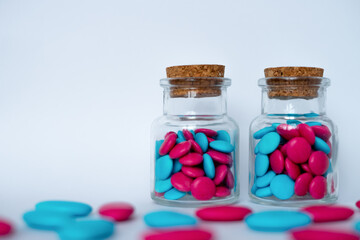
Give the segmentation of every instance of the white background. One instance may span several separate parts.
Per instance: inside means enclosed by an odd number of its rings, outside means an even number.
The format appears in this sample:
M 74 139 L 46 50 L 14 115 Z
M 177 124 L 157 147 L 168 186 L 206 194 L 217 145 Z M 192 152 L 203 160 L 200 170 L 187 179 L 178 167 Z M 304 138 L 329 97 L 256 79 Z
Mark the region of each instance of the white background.
M 249 204 L 247 197 L 248 128 L 251 120 L 260 113 L 260 90 L 257 86 L 257 79 L 263 76 L 263 69 L 267 67 L 289 65 L 323 67 L 333 84 L 328 90 L 327 113 L 339 127 L 339 139 L 340 203 L 352 205 L 360 198 L 360 169 L 358 128 L 360 93 L 360 1 L 316 1 L 312 0 L 298 1 L 210 1 L 200 0 L 164 1 L 68 0 L 57 1 L 23 0 L 0 0 L 0 215 L 13 221 L 18 232 L 8 239 L 56 239 L 56 235 L 27 229 L 21 221 L 22 212 L 33 208 L 36 202 L 49 199 L 62 199 L 82 201 L 92 204 L 95 209 L 103 203 L 111 201 L 129 201 L 135 204 L 137 211 L 133 221 L 118 225 L 117 234 L 113 239 L 137 239 L 146 229 L 141 216 L 147 211 L 166 208 L 152 204 L 149 195 L 149 130 L 152 120 L 162 114 L 162 90 L 159 85 L 159 79 L 165 77 L 165 68 L 170 65 L 213 63 L 226 65 L 226 76 L 232 78 L 233 83 L 228 92 L 228 112 L 239 124 L 241 131 L 240 155 L 241 167 L 241 204 L 257 209 L 270 208 Z M 254 239 L 259 238 L 286 239 L 286 234 L 261 234 L 249 231 L 243 223 L 204 225 L 216 230 L 217 239 Z M 354 222 L 344 222 L 342 227 L 351 228 Z

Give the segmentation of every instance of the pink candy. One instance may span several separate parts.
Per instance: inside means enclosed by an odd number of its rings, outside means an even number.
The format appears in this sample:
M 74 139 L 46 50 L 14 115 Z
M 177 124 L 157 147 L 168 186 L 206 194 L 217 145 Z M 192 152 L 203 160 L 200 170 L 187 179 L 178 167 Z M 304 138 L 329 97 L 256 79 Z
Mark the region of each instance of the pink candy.
M 204 230 L 196 229 L 191 229 L 193 228 L 190 229 L 186 229 L 166 230 L 162 230 L 158 232 L 149 233 L 144 236 L 144 240 L 183 240 L 187 239 L 192 240 L 190 239 L 197 240 L 208 240 L 212 239 L 212 233 Z
M 194 142 L 196 141 L 191 139 L 187 141 L 191 143 L 191 150 L 192 150 L 197 153 L 202 154 L 203 154 L 203 152 L 201 148 L 198 143 Z
M 195 198 L 199 200 L 209 200 L 214 196 L 216 189 L 216 187 L 214 183 L 210 178 L 206 177 L 199 177 L 194 180 L 191 185 L 191 192 L 194 198 Z
M 359 240 L 359 238 L 357 235 L 350 232 L 337 231 L 331 230 L 310 229 L 305 229 L 301 230 L 296 230 L 291 233 L 294 239 L 295 240 Z
M 215 195 L 213 196 L 218 197 L 225 197 L 230 195 L 231 194 L 231 190 L 229 188 L 222 186 L 217 186 L 216 189 Z
M 301 172 L 300 173 L 300 169 L 299 166 L 295 164 L 290 160 L 287 158 L 285 161 L 285 168 L 288 176 L 294 180 L 299 176 Z
M 321 175 L 325 174 L 329 166 L 329 161 L 327 156 L 324 152 L 320 151 L 315 151 L 310 155 L 309 162 L 309 167 L 312 173 L 316 175 Z
M 234 187 L 235 183 L 234 177 L 231 171 L 230 170 L 229 168 L 228 171 L 225 181 L 225 185 L 230 189 L 232 189 Z
M 324 125 L 320 126 L 313 126 L 311 127 L 314 132 L 316 136 L 322 139 L 326 142 L 330 139 L 331 135 L 331 133 L 328 127 Z
M 208 221 L 241 221 L 245 218 L 244 217 L 248 215 L 252 212 L 249 208 L 245 207 L 235 206 L 217 206 L 213 207 L 207 207 L 200 209 L 196 211 L 196 216 L 203 220 Z
M 0 219 L 0 236 L 4 236 L 10 234 L 12 231 L 12 225 L 8 222 L 2 219 Z
M 194 140 L 194 136 L 193 135 L 189 130 L 185 129 L 183 129 L 183 131 L 182 131 L 184 136 L 186 140 Z
M 131 204 L 119 202 L 114 202 L 116 203 L 109 203 L 104 205 L 100 207 L 99 212 L 99 214 L 114 221 L 118 222 L 128 220 L 131 215 L 132 215 L 134 211 L 134 207 Z
M 182 169 L 181 169 L 184 174 L 190 177 L 195 178 L 200 177 L 205 175 L 203 174 L 205 174 L 203 169 L 196 167 L 182 166 Z
M 190 153 L 186 155 L 179 159 L 179 162 L 184 165 L 191 166 L 197 165 L 201 163 L 203 160 L 203 156 L 201 154 L 197 153 Z
M 217 136 L 217 132 L 213 130 L 209 129 L 201 128 L 200 129 L 196 129 L 195 132 L 195 133 L 199 133 L 199 132 L 203 133 L 208 137 L 213 137 Z
M 310 145 L 304 138 L 300 137 L 296 137 L 292 139 L 287 143 L 287 157 L 295 163 L 303 163 L 307 161 L 311 153 L 311 147 Z
M 302 211 L 304 211 L 308 213 L 313 217 L 313 221 L 318 223 L 319 222 L 324 222 L 341 221 L 349 219 L 354 213 L 354 210 L 348 207 L 343 206 L 319 205 L 314 205 L 316 206 L 311 206 L 303 208 Z
M 290 125 L 286 124 L 280 124 L 277 128 L 276 130 L 280 135 L 281 136 L 287 140 L 289 140 L 295 137 L 298 137 L 299 135 L 299 131 L 297 129 Z
M 297 125 L 300 136 L 304 137 L 309 143 L 311 145 L 313 145 L 315 142 L 315 136 L 314 132 L 311 127 L 306 124 L 302 124 L 304 123 Z
M 232 164 L 232 158 L 230 154 L 223 153 L 210 149 L 207 153 L 212 159 L 213 160 L 219 163 L 226 164 Z
M 298 196 L 305 196 L 309 190 L 309 185 L 313 178 L 311 174 L 309 173 L 303 173 L 296 179 L 295 184 L 295 194 Z
M 327 191 L 327 186 L 326 179 L 322 176 L 317 176 L 313 178 L 313 179 L 310 183 L 309 188 L 309 192 L 311 196 L 315 199 L 322 199 L 325 195 Z
M 271 168 L 275 173 L 279 174 L 283 172 L 285 165 L 284 157 L 281 151 L 279 150 L 275 150 L 270 156 L 269 161 L 270 159 L 270 164 Z
M 171 179 L 171 183 L 173 187 L 180 191 L 185 192 L 187 192 L 191 190 L 191 185 L 193 181 L 192 178 L 191 178 L 187 176 L 183 173 L 181 172 L 179 172 L 172 175 Z
M 222 183 L 226 177 L 228 173 L 228 169 L 226 165 L 221 165 L 217 166 L 215 170 L 215 174 L 214 181 L 215 185 L 218 185 Z
M 159 149 L 159 153 L 160 155 L 164 155 L 168 154 L 171 149 L 175 146 L 177 138 L 177 134 L 173 132 L 169 132 L 166 136 L 164 142 L 162 144 Z
M 179 158 L 185 155 L 189 152 L 192 145 L 190 142 L 186 141 L 181 143 L 180 143 L 174 146 L 170 152 L 169 155 L 171 159 L 174 159 Z

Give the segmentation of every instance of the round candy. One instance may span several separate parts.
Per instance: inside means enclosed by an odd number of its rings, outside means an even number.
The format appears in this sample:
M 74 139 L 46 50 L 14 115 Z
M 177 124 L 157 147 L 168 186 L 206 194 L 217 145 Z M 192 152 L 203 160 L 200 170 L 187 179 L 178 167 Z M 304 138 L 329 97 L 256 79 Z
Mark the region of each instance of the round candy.
M 289 230 L 298 227 L 308 226 L 311 222 L 311 218 L 307 214 L 295 211 L 265 211 L 261 212 L 254 213 L 246 217 L 245 221 L 249 228 L 257 231 L 272 232 L 280 232 Z
M 193 167 L 183 166 L 182 168 L 182 172 L 186 175 L 190 177 L 195 178 L 200 177 L 205 175 L 203 174 L 205 174 L 203 169 L 197 167 Z
M 264 175 L 267 171 L 269 167 L 269 157 L 267 155 L 259 154 L 257 154 L 255 160 L 255 172 L 256 176 L 260 177 Z
M 287 148 L 288 144 L 285 144 L 281 146 L 280 149 L 281 152 L 286 159 L 287 155 Z
M 215 168 L 214 163 L 212 159 L 209 154 L 204 154 L 203 157 L 203 165 L 206 176 L 210 178 L 211 179 L 213 179 L 215 176 Z
M 266 187 L 270 185 L 271 180 L 277 175 L 272 171 L 271 170 L 263 176 L 261 177 L 257 177 L 256 182 L 256 186 L 259 188 Z
M 217 132 L 213 130 L 209 129 L 201 128 L 200 129 L 196 129 L 195 131 L 196 135 L 198 133 L 203 133 L 207 136 L 210 137 L 215 137 L 217 136 Z
M 314 177 L 309 186 L 309 192 L 311 196 L 315 199 L 322 199 L 326 194 L 327 190 L 327 186 L 326 179 L 322 176 L 318 176 Z
M 223 130 L 221 130 L 217 131 L 216 141 L 217 140 L 221 140 L 225 141 L 229 143 L 231 142 L 231 140 L 230 136 L 227 131 Z
M 203 220 L 208 221 L 242 221 L 244 218 L 246 216 L 252 212 L 249 208 L 245 207 L 235 206 L 216 206 L 212 207 L 208 207 L 202 208 L 196 211 L 196 216 Z
M 181 198 L 185 196 L 187 194 L 184 192 L 178 191 L 177 189 L 173 188 L 169 190 L 170 191 L 165 192 L 164 197 L 165 199 L 170 200 L 176 200 Z
M 12 225 L 8 222 L 2 219 L 0 219 L 0 236 L 4 236 L 10 234 L 12 231 Z
M 184 165 L 191 166 L 197 165 L 201 163 L 203 160 L 203 156 L 201 154 L 197 153 L 190 153 L 186 155 L 179 159 L 179 162 Z
M 280 136 L 278 133 L 274 132 L 270 132 L 263 136 L 259 143 L 258 144 L 259 153 L 266 154 L 264 155 L 272 153 L 278 147 L 280 143 Z
M 203 152 L 199 144 L 194 140 L 190 139 L 191 140 L 187 141 L 191 143 L 191 150 L 197 153 L 202 154 L 203 154 Z
M 330 154 L 331 150 L 328 144 L 323 140 L 321 138 L 315 137 L 314 149 L 325 152 L 326 154 Z
M 187 141 L 186 141 L 175 145 L 172 149 L 169 154 L 170 158 L 173 159 L 179 158 L 185 155 L 189 152 L 191 147 L 191 143 Z
M 230 189 L 234 188 L 235 182 L 234 176 L 233 175 L 230 169 L 228 169 L 228 171 L 227 175 L 225 179 L 225 185 Z
M 303 173 L 297 178 L 295 182 L 295 186 L 294 191 L 295 189 L 295 194 L 298 196 L 305 196 L 309 190 L 309 185 L 313 178 L 311 174 L 309 173 Z
M 114 225 L 112 222 L 105 220 L 84 220 L 80 221 L 75 221 L 71 223 L 67 224 L 61 228 L 58 232 L 60 239 L 82 240 L 87 239 L 104 239 L 109 237 L 113 234 L 114 230 Z
M 208 149 L 209 142 L 207 136 L 203 133 L 200 132 L 195 135 L 195 140 L 201 148 L 203 152 L 206 152 Z
M 173 160 L 168 156 L 170 155 L 166 155 L 161 157 L 155 161 L 155 175 L 157 179 L 164 180 L 168 178 L 171 174 L 173 169 Z
M 275 173 L 279 174 L 283 172 L 285 165 L 284 157 L 280 150 L 275 150 L 270 156 L 269 161 L 271 168 Z M 256 167 L 256 159 L 255 161 L 255 169 Z
M 170 131 L 166 133 L 164 137 L 165 140 L 169 135 L 173 134 L 177 134 L 173 131 Z
M 324 125 L 320 126 L 313 126 L 311 127 L 316 136 L 317 137 L 318 137 L 325 141 L 325 142 L 329 140 L 331 136 L 331 133 L 328 127 Z
M 337 231 L 329 230 L 308 229 L 303 229 L 305 230 L 296 230 L 292 232 L 291 233 L 294 240 L 317 240 L 321 239 L 332 240 L 359 240 L 360 238 L 356 235 L 350 232 Z
M 73 217 L 67 213 L 63 212 L 44 211 L 40 210 L 39 210 L 27 212 L 23 215 L 23 219 L 28 226 L 32 228 L 44 230 L 57 230 L 61 228 L 65 225 L 70 222 L 73 222 Z
M 178 226 L 187 226 L 196 225 L 197 221 L 194 217 L 180 213 L 171 211 L 156 211 L 146 214 L 144 217 L 144 221 L 147 226 L 155 228 L 173 227 Z
M 333 205 L 335 206 L 327 205 L 316 205 L 307 207 L 301 209 L 312 216 L 314 222 L 322 222 L 341 221 L 346 220 L 350 218 L 354 213 L 354 210 L 348 207 L 343 206 L 339 206 Z
M 255 191 L 255 195 L 258 197 L 264 198 L 262 197 L 268 197 L 273 195 L 271 191 L 271 188 L 269 187 L 265 187 L 263 188 L 259 188 Z
M 164 141 L 165 140 L 157 140 L 155 143 L 155 159 L 158 159 L 160 157 L 159 150 Z
M 296 137 L 299 137 L 299 132 L 296 128 L 296 127 L 286 124 L 280 124 L 276 129 L 277 133 L 281 135 L 280 136 L 287 140 L 289 140 Z
M 296 180 L 296 179 L 300 174 L 301 173 L 300 168 L 297 164 L 293 163 L 292 161 L 287 158 L 285 161 L 285 168 L 287 172 L 287 175 L 294 180 Z
M 45 211 L 58 212 L 67 214 L 70 216 L 87 216 L 92 210 L 91 206 L 87 204 L 79 202 L 67 201 L 44 201 L 36 204 L 35 208 L 37 209 L 35 210 Z
M 257 154 L 259 153 L 258 145 L 257 143 L 254 149 L 254 153 Z
M 225 197 L 230 195 L 231 194 L 231 190 L 229 188 L 222 186 L 217 186 L 216 188 L 215 195 L 213 196 L 218 197 Z
M 294 195 L 294 190 L 295 184 L 293 180 L 288 176 L 284 174 L 280 174 L 280 175 L 275 176 L 272 180 L 270 184 L 271 191 L 275 197 L 282 200 L 286 200 L 290 198 Z
M 217 185 L 221 184 L 223 182 L 227 175 L 228 171 L 228 167 L 225 165 L 221 165 L 217 166 L 215 170 L 215 174 L 214 183 Z
M 266 127 L 259 130 L 253 134 L 253 137 L 256 139 L 260 139 L 266 134 L 271 132 L 275 132 L 276 130 L 277 129 L 273 126 L 268 126 L 270 127 Z
M 295 163 L 303 163 L 307 161 L 311 153 L 311 147 L 310 145 L 304 138 L 300 137 L 296 137 L 292 139 L 287 143 L 287 156 Z
M 356 206 L 360 209 L 360 200 L 356 202 Z
M 178 172 L 171 176 L 171 183 L 173 187 L 182 192 L 187 192 L 191 190 L 192 178 L 191 178 L 187 176 L 183 173 L 182 172 Z
M 147 234 L 144 236 L 144 240 L 182 240 L 186 239 L 201 240 L 212 240 L 212 233 L 204 230 L 196 229 L 190 228 L 192 229 L 180 229 L 168 231 L 164 231 L 151 233 Z
M 172 173 L 175 173 L 181 171 L 182 165 L 179 161 L 180 160 L 176 159 L 173 161 L 173 166 Z
M 185 129 L 183 129 L 183 134 L 186 140 L 191 140 L 192 139 L 193 140 L 194 139 L 193 135 L 189 130 Z
M 159 193 L 163 193 L 171 189 L 172 188 L 171 179 L 172 178 L 169 178 L 165 180 L 156 180 L 155 183 L 155 191 Z
M 299 124 L 298 127 L 298 129 L 300 136 L 304 137 L 309 143 L 311 145 L 313 145 L 315 142 L 315 136 L 314 132 L 311 127 L 306 124 Z
M 99 210 L 99 214 L 105 217 L 118 222 L 128 220 L 133 213 L 134 212 L 134 208 L 131 204 L 127 203 L 119 202 L 115 202 L 113 203 L 109 203 L 101 206 Z
M 232 164 L 232 159 L 231 155 L 224 153 L 219 152 L 214 150 L 209 150 L 207 153 L 212 159 L 213 160 L 219 163 L 226 164 Z
M 234 150 L 234 146 L 229 143 L 229 142 L 221 140 L 216 140 L 209 143 L 209 145 L 210 147 L 215 150 L 226 153 L 230 153 Z
M 215 139 L 208 137 L 207 136 L 208 143 L 213 142 L 211 141 L 215 141 Z
M 193 196 L 195 198 L 199 200 L 209 200 L 214 196 L 216 189 L 216 187 L 214 183 L 210 178 L 206 177 L 199 177 L 194 180 L 191 186 L 191 193 Z
M 165 136 L 165 140 L 164 141 L 160 147 L 159 152 L 159 154 L 163 156 L 164 155 L 168 154 L 173 147 L 175 146 L 177 138 L 177 134 L 173 132 L 172 132 Z
M 312 174 L 309 166 L 306 162 L 305 164 L 301 164 L 301 168 L 306 172 Z
M 183 133 L 180 129 L 177 134 L 178 138 L 177 137 L 177 142 L 175 143 L 179 143 L 187 141 L 186 140 L 186 138 L 185 138 Z
M 310 155 L 309 162 L 309 167 L 312 173 L 316 175 L 321 175 L 325 174 L 329 166 L 329 161 L 327 156 L 324 152 L 320 151 L 315 151 Z

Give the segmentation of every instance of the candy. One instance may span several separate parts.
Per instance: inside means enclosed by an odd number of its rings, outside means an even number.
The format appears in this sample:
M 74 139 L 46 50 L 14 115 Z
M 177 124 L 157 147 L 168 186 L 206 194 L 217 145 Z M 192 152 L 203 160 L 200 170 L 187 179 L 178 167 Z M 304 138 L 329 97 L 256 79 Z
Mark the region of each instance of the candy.
M 329 161 L 327 156 L 324 152 L 320 151 L 316 151 L 312 153 L 309 158 L 309 167 L 312 173 L 316 175 L 321 175 L 325 174 L 329 166 Z
M 156 180 L 155 183 L 155 191 L 159 193 L 163 193 L 171 189 L 172 188 L 171 179 L 169 178 L 165 180 Z
M 325 142 L 328 141 L 331 136 L 331 133 L 328 127 L 324 125 L 320 126 L 313 126 L 311 127 L 316 136 L 317 137 L 318 137 L 325 141 Z
M 185 155 L 189 152 L 191 147 L 191 143 L 187 141 L 186 141 L 175 145 L 170 152 L 169 155 L 170 158 L 173 159 L 179 158 Z
M 4 236 L 10 234 L 12 231 L 12 225 L 8 222 L 2 219 L 0 219 L 0 236 Z
M 191 185 L 191 192 L 194 198 L 195 198 L 199 200 L 209 200 L 214 196 L 216 189 L 216 187 L 214 183 L 210 178 L 206 177 L 199 177 L 194 180 Z
M 265 154 L 269 154 L 273 152 L 279 146 L 280 142 L 280 136 L 278 133 L 274 132 L 269 132 L 271 133 L 268 133 L 263 136 L 258 144 L 259 153 Z
M 294 195 L 294 190 L 295 184 L 293 180 L 288 176 L 284 174 L 280 174 L 280 175 L 275 176 L 272 180 L 270 184 L 271 191 L 275 197 L 282 200 L 286 200 L 290 198 Z
M 298 127 L 298 129 L 300 136 L 304 137 L 309 143 L 311 145 L 313 145 L 315 142 L 315 136 L 314 132 L 312 128 L 306 124 L 299 124 Z
M 203 152 L 199 144 L 194 140 L 191 139 L 187 142 L 190 142 L 191 146 L 191 150 L 197 153 L 202 154 L 203 154 Z
M 191 178 L 187 176 L 183 173 L 182 172 L 178 172 L 171 176 L 171 183 L 173 187 L 182 192 L 187 192 L 191 190 L 192 178 Z
M 109 237 L 113 234 L 114 230 L 114 225 L 112 222 L 105 220 L 83 220 L 79 221 L 75 221 L 72 223 L 67 224 L 61 228 L 58 232 L 60 239 L 82 240 L 87 239 L 104 239 Z
M 212 159 L 209 154 L 204 154 L 203 157 L 203 165 L 206 176 L 210 178 L 211 179 L 213 179 L 215 176 L 215 168 L 214 163 Z
M 256 186 L 259 188 L 266 187 L 270 185 L 271 180 L 277 175 L 272 171 L 271 170 L 263 176 L 262 177 L 258 177 L 256 180 Z
M 224 164 L 232 164 L 232 159 L 231 155 L 224 153 L 219 152 L 214 150 L 209 150 L 207 153 L 212 159 L 213 160 L 219 163 Z
M 165 155 L 156 160 L 155 169 L 155 175 L 157 179 L 163 180 L 167 179 L 171 175 L 173 168 L 173 160 L 168 156 L 170 155 Z
M 208 138 L 205 134 L 200 132 L 195 135 L 195 140 L 201 148 L 203 152 L 205 152 L 209 149 L 208 148 L 209 143 Z
M 286 121 L 287 124 L 292 125 L 297 125 L 301 124 L 301 121 L 292 119 L 290 119 Z
M 280 150 L 275 150 L 270 156 L 269 161 L 271 168 L 276 174 L 279 174 L 283 172 L 285 165 L 284 157 Z M 256 168 L 256 158 L 255 160 L 255 170 Z
M 212 236 L 211 232 L 203 230 L 197 229 L 175 229 L 177 230 L 165 231 L 163 230 L 160 232 L 149 233 L 144 236 L 144 240 L 182 240 L 187 239 L 192 240 L 190 239 L 197 240 L 211 240 Z
M 193 217 L 188 215 L 176 212 L 170 211 L 157 211 L 146 214 L 144 217 L 144 221 L 147 226 L 155 228 L 162 228 L 180 226 L 192 226 L 197 224 L 197 220 Z
M 270 127 L 266 127 L 259 130 L 253 134 L 253 137 L 256 139 L 260 139 L 266 134 L 271 132 L 275 132 L 276 130 L 277 129 L 273 126 L 268 126 Z
M 277 133 L 281 135 L 280 136 L 287 140 L 289 140 L 293 138 L 301 136 L 300 135 L 298 129 L 297 129 L 293 126 L 286 124 L 280 124 L 276 129 Z
M 297 178 L 295 182 L 295 186 L 294 191 L 295 189 L 295 194 L 298 196 L 305 196 L 309 190 L 309 185 L 313 178 L 311 174 L 309 173 L 303 173 Z
M 308 173 L 312 174 L 310 168 L 308 164 L 302 164 L 300 165 L 303 170 Z
M 217 140 L 221 140 L 225 141 L 229 143 L 231 143 L 231 139 L 230 136 L 227 131 L 223 130 L 221 130 L 217 131 L 216 141 Z
M 292 236 L 294 240 L 317 240 L 321 239 L 332 240 L 359 240 L 360 238 L 356 235 L 350 232 L 337 231 L 331 230 L 310 229 L 306 229 L 302 230 L 296 230 L 292 232 L 291 233 Z
M 215 139 L 208 137 L 207 136 L 208 143 L 213 142 L 211 141 L 215 141 Z
M 327 188 L 326 190 L 327 185 L 326 180 L 323 176 L 318 176 L 314 177 L 309 186 L 309 192 L 311 196 L 315 199 L 319 199 L 323 198 L 326 194 Z
M 213 196 L 218 197 L 225 197 L 230 195 L 231 194 L 231 190 L 229 188 L 222 186 L 217 186 L 216 188 L 215 195 Z
M 289 230 L 298 227 L 308 226 L 311 222 L 311 218 L 307 214 L 295 211 L 265 211 L 261 212 L 253 213 L 245 218 L 245 222 L 248 226 L 250 228 L 257 231 L 272 232 L 280 232 Z
M 264 175 L 267 171 L 269 167 L 269 157 L 267 155 L 259 154 L 258 154 L 255 159 L 255 172 L 256 176 L 260 177 Z
M 164 155 L 168 154 L 172 148 L 173 148 L 176 143 L 177 138 L 177 134 L 173 132 L 169 132 L 165 137 L 165 139 L 164 141 L 160 147 L 159 152 L 159 154 L 163 156 Z
M 271 127 L 272 125 L 275 129 L 276 128 L 281 124 L 279 123 L 272 123 Z
M 232 145 L 228 142 L 220 140 L 216 140 L 209 143 L 209 145 L 210 147 L 215 150 L 220 151 L 218 152 L 230 153 L 234 150 L 234 146 Z
M 292 139 L 287 143 L 287 157 L 295 163 L 303 163 L 307 161 L 311 153 L 311 147 L 310 145 L 304 138 L 300 137 L 296 137 Z
M 326 222 L 339 221 L 343 221 L 349 219 L 354 214 L 354 210 L 348 207 L 343 206 L 339 206 L 333 205 L 335 206 L 327 205 L 314 205 L 316 206 L 311 206 L 303 208 L 302 211 L 304 211 L 310 215 L 312 216 L 314 222 Z
M 257 154 L 259 153 L 258 144 L 257 144 L 254 149 L 254 153 Z
M 185 129 L 183 129 L 183 134 L 185 139 L 188 140 L 194 140 L 194 136 L 193 135 L 189 130 Z
M 358 232 L 360 232 L 360 221 L 356 223 L 355 226 L 355 230 Z
M 99 212 L 100 215 L 110 219 L 117 222 L 124 221 L 128 220 L 133 213 L 134 212 L 134 208 L 131 204 L 127 203 L 119 202 L 115 202 L 113 203 L 109 203 L 101 206 L 98 212 Z
M 32 228 L 43 230 L 57 230 L 61 228 L 65 225 L 70 222 L 74 222 L 72 216 L 65 212 L 44 211 L 40 210 L 39 210 L 27 212 L 23 215 L 23 219 L 28 226 Z
M 228 169 L 228 171 L 227 175 L 225 179 L 225 185 L 230 189 L 232 189 L 233 188 L 235 184 L 235 180 L 233 175 L 230 169 Z
M 185 138 L 183 133 L 180 129 L 177 133 L 177 138 L 178 136 L 176 143 L 177 144 L 183 142 L 187 141 L 186 140 L 186 138 Z
M 201 154 L 197 153 L 190 153 L 186 155 L 179 159 L 179 162 L 184 165 L 189 166 L 194 166 L 200 164 L 203 160 L 203 156 Z
M 70 216 L 87 216 L 92 210 L 91 206 L 87 204 L 79 202 L 67 201 L 44 201 L 36 204 L 35 209 L 41 211 L 47 211 L 63 213 L 67 214 Z
M 203 174 L 205 174 L 203 169 L 197 167 L 193 167 L 183 166 L 182 168 L 182 172 L 186 175 L 190 177 L 195 178 L 200 177 L 205 175 Z
M 215 206 L 213 207 L 205 207 L 200 209 L 195 212 L 196 216 L 205 221 L 241 221 L 245 218 L 244 217 L 248 215 L 252 212 L 250 208 L 238 206 Z
M 184 192 L 178 191 L 177 189 L 173 188 L 169 190 L 170 191 L 165 192 L 164 197 L 165 199 L 170 200 L 175 200 L 180 199 L 186 195 L 186 193 Z
M 270 187 L 263 187 L 265 188 L 260 188 L 256 189 L 255 194 L 258 197 L 268 197 L 273 195 Z
M 203 133 L 207 136 L 210 137 L 215 137 L 217 136 L 217 132 L 213 130 L 209 129 L 201 128 L 200 129 L 196 129 L 195 131 L 196 135 L 198 133 Z
M 296 180 L 296 179 L 300 174 L 301 173 L 300 168 L 297 164 L 293 163 L 292 161 L 287 158 L 285 161 L 285 168 L 288 176 L 294 180 Z
M 309 121 L 311 122 L 308 122 L 304 123 L 311 127 L 312 126 L 319 126 L 323 125 L 319 122 Z
M 165 140 L 157 140 L 155 143 L 155 159 L 158 159 L 160 157 L 159 150 L 164 141 Z
M 182 165 L 179 161 L 178 159 L 175 159 L 173 163 L 173 167 L 172 174 L 177 172 L 181 171 Z
M 214 181 L 215 185 L 218 185 L 222 183 L 226 177 L 228 172 L 228 169 L 226 165 L 220 165 L 216 167 L 215 172 L 215 176 Z
M 326 153 L 326 154 L 330 154 L 330 152 L 331 150 L 329 145 L 323 140 L 321 138 L 315 137 L 314 149 L 322 151 Z
M 356 206 L 360 209 L 360 200 L 356 202 Z

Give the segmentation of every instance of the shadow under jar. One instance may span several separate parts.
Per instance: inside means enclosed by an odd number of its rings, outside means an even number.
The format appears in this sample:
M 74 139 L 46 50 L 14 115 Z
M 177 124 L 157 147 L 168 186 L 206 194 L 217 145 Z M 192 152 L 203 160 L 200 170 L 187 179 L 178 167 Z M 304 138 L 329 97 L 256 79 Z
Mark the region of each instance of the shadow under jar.
M 187 65 L 166 68 L 168 78 L 160 80 L 160 84 L 164 89 L 163 96 L 163 115 L 152 123 L 151 133 L 151 197 L 156 203 L 170 206 L 193 207 L 205 205 L 232 203 L 238 200 L 239 194 L 238 176 L 239 156 L 238 142 L 239 132 L 237 124 L 227 115 L 226 88 L 230 86 L 231 80 L 223 77 L 224 73 L 224 65 Z
M 326 116 L 326 89 L 330 84 L 330 80 L 322 77 L 323 69 L 319 68 L 295 67 L 265 68 L 266 78 L 259 79 L 258 84 L 262 89 L 262 102 L 261 115 L 254 119 L 250 125 L 249 182 L 249 195 L 251 200 L 257 203 L 274 205 L 291 206 L 296 206 L 319 203 L 327 203 L 336 202 L 338 195 L 337 146 L 338 146 L 337 129 L 331 119 Z

